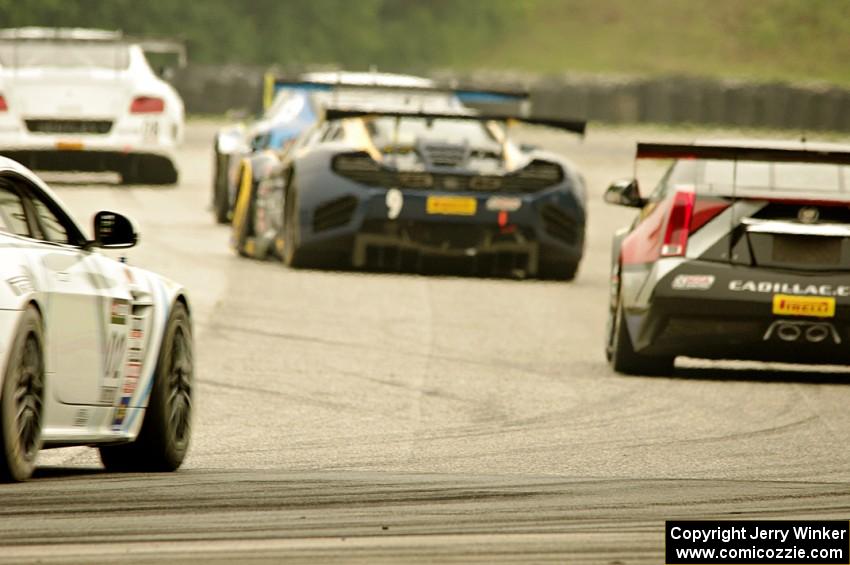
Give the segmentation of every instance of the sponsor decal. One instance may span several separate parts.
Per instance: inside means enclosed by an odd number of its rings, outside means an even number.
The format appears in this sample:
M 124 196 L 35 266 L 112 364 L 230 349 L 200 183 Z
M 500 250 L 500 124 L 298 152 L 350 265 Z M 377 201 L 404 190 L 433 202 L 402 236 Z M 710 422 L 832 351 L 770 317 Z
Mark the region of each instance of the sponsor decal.
M 835 313 L 835 299 L 831 297 L 809 297 L 778 294 L 773 297 L 773 313 L 778 315 L 795 316 L 820 317 L 822 318 L 833 317 Z
M 55 145 L 57 150 L 64 151 L 78 151 L 83 150 L 84 146 L 81 141 L 71 140 L 60 140 L 62 141 L 57 141 Z
M 449 215 L 472 216 L 476 214 L 477 202 L 476 198 L 462 197 L 429 196 L 426 201 L 426 210 L 427 214 L 443 215 Z
M 129 396 L 125 396 L 121 398 L 120 404 L 116 408 L 113 416 L 112 427 L 113 430 L 120 430 L 122 424 L 126 416 L 129 403 Z
M 137 387 L 141 364 L 136 364 L 135 372 L 132 374 L 128 373 L 123 386 L 122 391 L 122 400 L 124 395 L 129 399 Z
M 113 329 L 110 333 L 104 353 L 103 366 L 104 371 L 101 383 L 101 403 L 108 404 L 112 404 L 115 397 L 115 392 L 119 386 L 121 377 L 127 343 L 126 336 L 121 332 Z
M 117 387 L 105 386 L 101 388 L 100 397 L 100 404 L 108 405 L 112 405 L 116 397 Z
M 729 284 L 729 290 L 737 292 L 748 292 L 772 294 L 779 294 L 807 296 L 850 297 L 850 285 L 839 285 L 825 284 L 821 285 L 794 283 L 788 283 L 769 281 L 758 281 L 732 280 Z
M 672 282 L 672 288 L 675 290 L 707 290 L 711 288 L 715 281 L 715 277 L 712 275 L 683 275 L 677 275 Z
M 485 204 L 487 210 L 492 211 L 514 212 L 520 209 L 522 205 L 522 198 L 514 197 L 494 196 L 489 198 L 488 198 Z
M 110 312 L 112 324 L 121 325 L 125 325 L 129 310 L 129 301 L 122 299 L 113 299 Z
M 138 349 L 140 348 L 144 337 L 143 322 L 144 324 L 143 318 L 134 315 L 131 322 L 131 326 L 129 334 L 129 344 L 131 348 Z
M 86 408 L 81 408 L 76 412 L 73 423 L 73 427 L 84 427 L 88 424 L 89 418 L 89 410 Z

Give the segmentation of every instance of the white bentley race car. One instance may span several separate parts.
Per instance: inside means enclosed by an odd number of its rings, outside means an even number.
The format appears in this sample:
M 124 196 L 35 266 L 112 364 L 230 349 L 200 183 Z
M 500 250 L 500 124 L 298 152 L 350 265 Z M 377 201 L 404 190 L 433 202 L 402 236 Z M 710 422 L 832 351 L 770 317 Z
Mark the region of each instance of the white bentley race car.
M 96 249 L 132 247 L 138 239 L 132 222 L 116 212 L 101 211 L 94 216 L 93 239 L 88 239 L 49 188 L 33 173 L 16 162 L 0 157 L 0 392 L 0 480 L 22 481 L 31 475 L 40 448 L 78 445 L 97 446 L 104 466 L 110 470 L 174 470 L 182 464 L 190 438 L 193 383 L 193 342 L 188 302 L 184 288 L 157 275 L 102 255 Z
M 175 184 L 179 178 L 175 163 L 175 149 L 184 134 L 184 105 L 174 88 L 157 76 L 151 68 L 140 43 L 127 40 L 117 31 L 52 28 L 15 28 L 0 30 L 0 154 L 14 159 L 35 170 L 100 172 L 115 170 L 126 184 Z M 165 41 L 153 43 L 153 50 L 164 52 Z M 172 49 L 184 56 L 175 43 Z

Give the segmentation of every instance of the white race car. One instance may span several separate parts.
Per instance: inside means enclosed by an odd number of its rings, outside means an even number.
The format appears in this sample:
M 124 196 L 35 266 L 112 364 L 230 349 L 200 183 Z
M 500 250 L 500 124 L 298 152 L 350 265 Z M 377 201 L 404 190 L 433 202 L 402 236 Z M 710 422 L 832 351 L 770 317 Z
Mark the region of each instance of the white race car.
M 100 254 L 96 249 L 133 247 L 138 237 L 131 221 L 118 213 L 102 211 L 94 215 L 93 240 L 87 238 L 53 193 L 35 174 L 12 160 L 0 157 L 0 380 L 0 480 L 25 480 L 32 473 L 38 451 L 43 447 L 86 445 L 98 447 L 103 464 L 110 470 L 174 470 L 182 463 L 189 443 L 193 385 L 193 347 L 191 322 L 185 289 L 167 279 Z
M 179 179 L 175 163 L 175 149 L 184 134 L 184 105 L 176 91 L 152 71 L 140 44 L 123 39 L 119 32 L 96 30 L 53 28 L 15 28 L 0 30 L 0 153 L 37 170 L 117 171 L 125 183 L 174 184 Z

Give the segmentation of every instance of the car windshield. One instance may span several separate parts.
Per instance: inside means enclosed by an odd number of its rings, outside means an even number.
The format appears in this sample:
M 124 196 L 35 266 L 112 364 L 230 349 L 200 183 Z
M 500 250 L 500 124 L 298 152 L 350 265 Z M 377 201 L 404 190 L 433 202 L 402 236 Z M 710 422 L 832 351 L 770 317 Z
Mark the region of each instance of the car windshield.
M 835 193 L 850 191 L 850 167 L 834 164 L 781 162 L 710 160 L 684 160 L 676 163 L 671 175 L 670 184 L 696 184 L 698 191 L 723 193 L 735 189 L 737 193 L 757 192 L 762 193 L 766 191 L 784 192 Z
M 433 119 L 413 117 L 403 117 L 399 119 L 392 117 L 379 117 L 367 120 L 367 126 L 375 144 L 379 148 L 396 146 L 407 147 L 415 145 L 418 139 L 425 139 L 431 141 L 464 144 L 474 147 L 491 147 L 497 140 L 484 122 L 460 118 L 441 118 Z
M 89 68 L 126 69 L 129 65 L 129 45 L 119 43 L 65 40 L 15 40 L 13 41 L 0 41 L 0 66 L 22 68 Z

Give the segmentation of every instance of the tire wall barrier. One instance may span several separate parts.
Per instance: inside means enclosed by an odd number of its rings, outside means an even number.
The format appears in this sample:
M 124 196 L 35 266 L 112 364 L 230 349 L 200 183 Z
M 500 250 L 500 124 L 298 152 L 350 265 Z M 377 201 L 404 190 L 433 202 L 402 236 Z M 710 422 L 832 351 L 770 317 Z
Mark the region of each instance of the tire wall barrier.
M 779 82 L 766 83 L 681 76 L 623 77 L 599 75 L 508 75 L 500 73 L 468 73 L 435 72 L 430 75 L 439 81 L 452 82 L 484 88 L 526 88 L 531 92 L 533 113 L 543 116 L 566 116 L 613 124 L 624 123 L 691 124 L 817 131 L 850 132 L 850 89 L 827 85 L 794 84 Z M 189 114 L 221 114 L 234 109 L 256 112 L 261 110 L 263 68 L 236 66 L 189 66 L 175 73 L 172 82 L 183 97 Z

